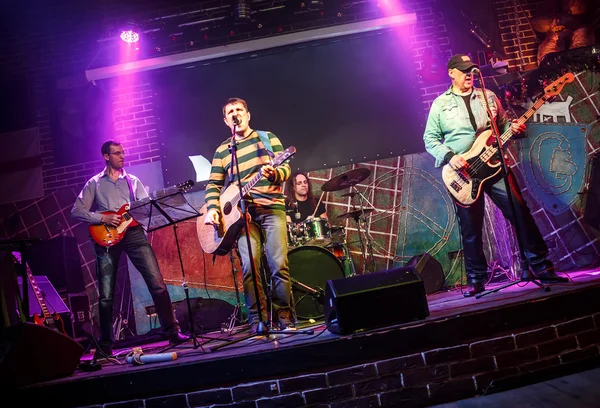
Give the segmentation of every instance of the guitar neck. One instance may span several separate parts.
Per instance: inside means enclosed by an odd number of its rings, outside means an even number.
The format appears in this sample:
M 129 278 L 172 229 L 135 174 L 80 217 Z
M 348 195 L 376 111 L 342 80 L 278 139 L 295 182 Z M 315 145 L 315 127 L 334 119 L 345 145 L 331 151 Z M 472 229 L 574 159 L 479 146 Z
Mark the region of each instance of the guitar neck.
M 519 125 L 523 124 L 533 116 L 537 110 L 541 108 L 547 100 L 547 96 L 544 95 L 534 103 L 534 105 L 523 114 L 517 121 Z M 503 146 L 506 143 L 511 139 L 514 133 L 510 127 L 499 137 Z M 497 153 L 498 147 L 493 146 L 488 149 L 481 155 L 483 160 L 488 160 Z
M 49 310 L 43 297 L 42 293 L 37 284 L 34 278 L 28 265 L 26 265 L 27 275 L 33 291 L 40 306 L 43 315 L 45 319 L 52 320 L 52 316 Z
M 259 171 L 254 177 L 243 186 L 242 187 L 242 194 L 241 198 L 239 192 L 235 195 L 232 201 L 236 201 L 236 202 L 240 201 L 242 197 L 246 195 L 262 178 L 262 173 Z

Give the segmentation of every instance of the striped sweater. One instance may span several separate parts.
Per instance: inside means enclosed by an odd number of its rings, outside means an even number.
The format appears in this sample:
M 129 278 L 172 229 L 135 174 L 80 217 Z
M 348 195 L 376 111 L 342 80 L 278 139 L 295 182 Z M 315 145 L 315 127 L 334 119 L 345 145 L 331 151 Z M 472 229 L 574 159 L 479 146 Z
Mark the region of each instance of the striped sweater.
M 248 207 L 256 206 L 265 208 L 285 210 L 284 197 L 282 191 L 282 184 L 290 177 L 291 171 L 289 164 L 285 163 L 276 168 L 276 176 L 273 184 L 264 177 L 250 190 L 249 195 L 245 197 Z M 243 185 L 253 178 L 260 170 L 263 165 L 268 163 L 270 158 L 257 132 L 253 131 L 249 136 L 238 142 L 237 154 L 239 161 L 239 168 Z M 220 210 L 219 199 L 221 190 L 229 178 L 229 173 L 231 166 L 231 154 L 229 150 L 230 137 L 217 148 L 213 158 L 210 177 L 205 192 L 205 200 L 209 209 L 215 209 Z M 284 149 L 280 141 L 272 132 L 267 132 L 275 156 Z M 237 182 L 237 174 L 233 181 Z

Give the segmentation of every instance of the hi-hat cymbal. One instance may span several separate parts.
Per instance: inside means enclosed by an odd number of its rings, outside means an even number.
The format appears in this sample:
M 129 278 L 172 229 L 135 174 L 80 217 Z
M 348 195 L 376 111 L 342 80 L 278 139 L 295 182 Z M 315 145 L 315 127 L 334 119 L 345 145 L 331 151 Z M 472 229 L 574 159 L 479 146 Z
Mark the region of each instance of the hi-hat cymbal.
M 338 191 L 355 185 L 368 178 L 370 174 L 370 170 L 366 168 L 357 168 L 344 173 L 333 178 L 324 183 L 321 188 L 322 191 Z
M 369 209 L 365 209 L 361 211 L 360 209 L 341 214 L 336 218 L 339 220 L 349 218 L 357 218 L 362 214 L 364 213 L 365 215 L 375 211 L 374 209 L 370 208 Z

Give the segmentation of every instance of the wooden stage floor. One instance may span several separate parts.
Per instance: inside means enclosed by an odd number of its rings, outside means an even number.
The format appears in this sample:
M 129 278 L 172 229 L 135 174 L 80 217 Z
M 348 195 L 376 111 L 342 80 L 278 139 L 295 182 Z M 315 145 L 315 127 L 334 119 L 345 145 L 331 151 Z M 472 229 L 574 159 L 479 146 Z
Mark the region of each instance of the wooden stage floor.
M 519 283 L 478 299 L 463 297 L 460 288 L 433 294 L 427 296 L 430 314 L 426 319 L 344 336 L 331 333 L 323 322 L 308 323 L 299 326 L 296 334 L 275 334 L 268 337 L 255 337 L 231 344 L 231 340 L 249 335 L 247 325 L 236 327 L 233 335 L 226 335 L 219 332 L 203 333 L 197 338 L 200 347 L 194 348 L 192 340 L 171 348 L 166 341 L 161 341 L 138 345 L 146 355 L 176 351 L 177 358 L 173 361 L 135 365 L 125 361 L 132 348 L 114 349 L 116 358 L 102 364 L 102 370 L 89 373 L 78 368 L 73 375 L 22 388 L 17 392 L 21 397 L 48 395 L 49 390 L 63 390 L 78 389 L 86 394 L 96 387 L 102 388 L 126 380 L 133 384 L 120 400 L 117 396 L 111 396 L 113 402 L 136 397 L 135 382 L 152 384 L 151 377 L 160 375 L 162 379 L 161 386 L 149 392 L 162 396 L 170 390 L 181 392 L 198 385 L 197 381 L 186 382 L 188 376 L 197 376 L 201 373 L 212 373 L 201 381 L 206 388 L 266 377 L 313 371 L 323 367 L 357 364 L 379 358 L 413 352 L 420 347 L 438 347 L 460 339 L 460 319 L 466 316 L 478 320 L 482 335 L 486 335 L 486 327 L 493 328 L 505 309 L 510 308 L 513 320 L 529 319 L 524 327 L 534 318 L 521 311 L 536 308 L 542 301 L 582 291 L 600 289 L 600 269 L 591 269 L 563 274 L 571 279 L 569 283 L 550 285 L 548 292 L 533 283 Z M 432 339 L 400 341 L 412 330 L 416 333 L 420 330 L 430 330 Z M 445 340 L 438 329 L 446 326 L 456 320 L 456 325 Z M 81 406 L 99 402 L 90 397 L 81 401 Z M 169 384 L 169 377 L 178 370 L 177 383 Z M 93 349 L 82 356 L 82 361 L 91 359 Z M 286 363 L 281 368 L 274 363 L 283 359 Z M 380 347 L 374 342 L 379 336 L 381 343 Z M 503 284 L 489 285 L 488 290 Z M 373 312 L 377 313 L 377 306 L 373 305 Z M 313 334 L 303 334 L 309 330 Z M 148 392 L 147 384 L 144 389 Z

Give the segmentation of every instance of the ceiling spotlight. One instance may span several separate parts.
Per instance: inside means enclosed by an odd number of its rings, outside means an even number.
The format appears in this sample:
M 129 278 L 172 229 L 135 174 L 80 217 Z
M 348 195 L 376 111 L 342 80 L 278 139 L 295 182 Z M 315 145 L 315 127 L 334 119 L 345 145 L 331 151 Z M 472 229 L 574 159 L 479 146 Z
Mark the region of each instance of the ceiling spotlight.
M 140 39 L 140 33 L 141 31 L 139 26 L 134 22 L 127 22 L 122 28 L 120 35 L 121 40 L 127 43 L 137 43 Z
M 250 22 L 251 18 L 251 8 L 249 0 L 238 0 L 234 5 L 234 21 L 237 23 L 246 23 Z
M 324 9 L 324 1 L 322 0 L 305 0 L 304 2 L 306 6 L 309 11 L 319 11 Z

